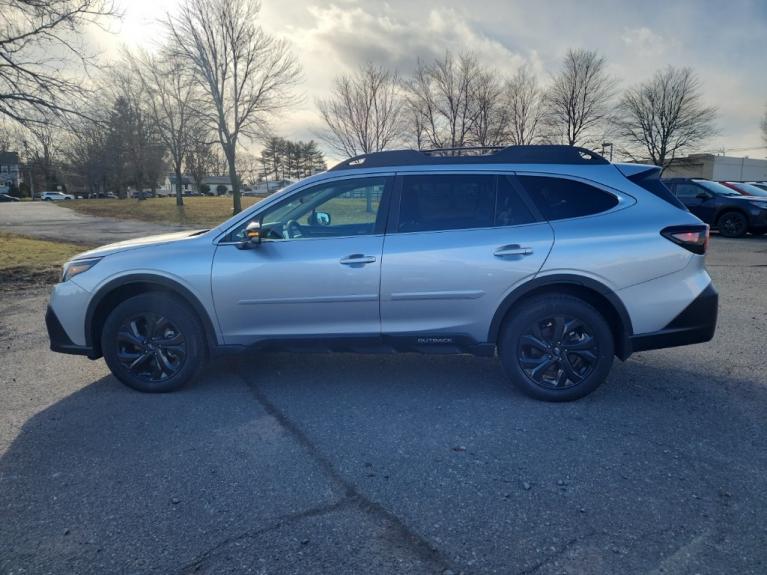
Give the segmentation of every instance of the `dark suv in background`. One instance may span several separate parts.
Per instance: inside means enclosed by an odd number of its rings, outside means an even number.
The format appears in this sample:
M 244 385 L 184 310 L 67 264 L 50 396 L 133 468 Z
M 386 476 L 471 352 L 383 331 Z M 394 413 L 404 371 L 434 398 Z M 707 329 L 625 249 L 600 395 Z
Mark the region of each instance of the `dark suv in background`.
M 701 179 L 671 178 L 662 180 L 670 190 L 691 212 L 710 226 L 719 230 L 720 234 L 726 237 L 742 237 L 748 232 L 758 236 L 767 233 L 767 198 L 762 196 L 746 196 L 731 188 L 717 182 Z

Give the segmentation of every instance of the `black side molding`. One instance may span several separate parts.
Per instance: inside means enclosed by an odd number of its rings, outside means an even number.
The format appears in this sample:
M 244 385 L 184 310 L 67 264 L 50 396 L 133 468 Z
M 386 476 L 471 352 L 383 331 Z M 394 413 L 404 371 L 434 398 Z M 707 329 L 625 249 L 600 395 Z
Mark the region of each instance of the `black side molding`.
M 630 341 L 633 352 L 642 351 L 680 346 L 706 342 L 713 338 L 716 327 L 718 311 L 718 292 L 710 283 L 691 303 L 664 328 L 657 332 L 631 336 Z
M 48 306 L 45 317 L 45 321 L 50 341 L 50 349 L 55 352 L 77 355 L 84 355 L 93 358 L 93 351 L 91 347 L 87 346 L 80 346 L 73 343 L 65 331 L 58 318 L 55 314 L 50 306 Z

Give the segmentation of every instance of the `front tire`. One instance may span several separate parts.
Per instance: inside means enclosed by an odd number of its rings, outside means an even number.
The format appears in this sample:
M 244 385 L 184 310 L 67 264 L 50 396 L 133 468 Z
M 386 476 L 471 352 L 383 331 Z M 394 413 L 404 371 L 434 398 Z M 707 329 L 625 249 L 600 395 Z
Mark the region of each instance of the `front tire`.
M 745 236 L 748 230 L 748 219 L 743 213 L 736 211 L 729 211 L 721 215 L 717 222 L 717 226 L 721 235 L 730 238 L 737 238 Z
M 198 374 L 204 362 L 204 343 L 203 330 L 193 310 L 177 298 L 161 293 L 146 293 L 128 299 L 118 305 L 107 318 L 102 331 L 101 345 L 104 358 L 112 373 L 124 384 L 138 391 L 159 393 L 177 390 L 190 381 Z
M 585 396 L 592 392 L 606 379 L 612 364 L 614 352 L 613 336 L 606 320 L 594 307 L 582 300 L 572 296 L 551 294 L 532 298 L 512 310 L 505 323 L 499 344 L 499 356 L 507 374 L 516 387 L 531 397 L 546 401 L 572 401 Z

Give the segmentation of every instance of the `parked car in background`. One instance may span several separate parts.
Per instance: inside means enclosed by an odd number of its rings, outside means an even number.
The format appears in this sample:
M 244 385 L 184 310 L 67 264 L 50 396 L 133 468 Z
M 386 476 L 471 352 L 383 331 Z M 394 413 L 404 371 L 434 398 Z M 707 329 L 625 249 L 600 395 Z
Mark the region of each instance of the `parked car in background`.
M 767 197 L 767 189 L 758 186 L 753 184 L 741 182 L 724 181 L 720 181 L 720 183 L 736 191 L 742 195 L 746 196 Z
M 75 199 L 73 195 L 68 194 L 58 191 L 48 191 L 40 193 L 40 199 L 44 201 L 52 201 L 71 200 Z
M 19 198 L 3 193 L 4 194 L 0 194 L 0 202 L 16 202 L 20 201 Z
M 745 182 L 750 185 L 758 188 L 766 192 L 767 192 L 767 182 Z
M 615 358 L 626 359 L 634 352 L 709 341 L 715 332 L 718 295 L 704 266 L 709 228 L 680 204 L 660 182 L 658 166 L 613 164 L 589 150 L 567 146 L 517 146 L 473 157 L 412 150 L 381 152 L 354 158 L 278 192 L 211 230 L 189 231 L 118 243 L 78 255 L 64 266 L 61 282 L 53 290 L 46 318 L 52 350 L 103 358 L 119 380 L 140 391 L 163 392 L 177 389 L 197 375 L 207 356 L 262 350 L 301 350 L 497 354 L 511 382 L 530 396 L 554 402 L 580 399 L 601 385 Z
M 732 188 L 711 180 L 683 178 L 670 178 L 662 181 L 672 192 L 692 213 L 711 226 L 719 230 L 720 234 L 726 237 L 742 237 L 749 232 L 755 235 L 761 235 L 767 232 L 767 197 L 757 196 L 746 196 Z

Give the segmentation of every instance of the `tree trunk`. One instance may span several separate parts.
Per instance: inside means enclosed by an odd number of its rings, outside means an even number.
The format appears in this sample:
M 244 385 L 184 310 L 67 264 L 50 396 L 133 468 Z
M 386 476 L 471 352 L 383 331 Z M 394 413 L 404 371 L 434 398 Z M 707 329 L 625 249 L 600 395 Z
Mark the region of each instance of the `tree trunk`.
M 175 166 L 175 176 L 176 198 L 176 205 L 180 207 L 184 206 L 182 191 L 182 178 L 181 174 L 180 165 Z
M 235 163 L 235 155 L 234 150 L 227 150 L 226 156 L 227 156 L 228 169 L 229 177 L 231 182 L 233 195 L 233 214 L 237 214 L 242 211 L 240 185 L 237 177 Z

